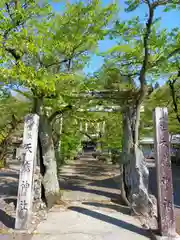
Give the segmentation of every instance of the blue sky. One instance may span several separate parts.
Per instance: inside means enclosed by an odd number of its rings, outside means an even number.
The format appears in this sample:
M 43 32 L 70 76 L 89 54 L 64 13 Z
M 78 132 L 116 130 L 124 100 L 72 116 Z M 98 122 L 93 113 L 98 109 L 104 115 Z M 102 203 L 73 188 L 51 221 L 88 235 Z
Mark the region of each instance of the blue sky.
M 170 29 L 175 27 L 180 26 L 180 13 L 176 10 L 164 13 L 162 8 L 159 9 L 157 9 L 155 13 L 157 18 L 158 17 L 162 17 L 161 26 L 162 28 L 166 28 Z M 120 20 L 125 20 L 133 17 L 134 16 L 141 16 L 143 17 L 147 11 L 146 10 L 146 6 L 144 5 L 143 7 L 143 5 L 135 11 L 131 13 L 127 13 L 123 11 L 124 5 L 125 7 L 124 0 L 119 0 L 119 5 L 122 10 L 120 11 L 119 16 Z M 85 73 L 91 73 L 99 69 L 103 63 L 103 58 L 98 56 L 93 55 L 91 59 L 90 64 L 84 69 Z M 99 51 L 105 51 L 110 48 L 115 44 L 115 41 L 106 39 L 107 40 L 100 41 L 99 44 Z M 63 9 L 62 5 L 59 3 L 52 3 L 53 7 L 55 11 L 62 11 Z M 102 1 L 104 5 L 113 2 L 113 0 L 104 0 Z M 76 0 L 71 0 L 68 2 L 73 2 Z

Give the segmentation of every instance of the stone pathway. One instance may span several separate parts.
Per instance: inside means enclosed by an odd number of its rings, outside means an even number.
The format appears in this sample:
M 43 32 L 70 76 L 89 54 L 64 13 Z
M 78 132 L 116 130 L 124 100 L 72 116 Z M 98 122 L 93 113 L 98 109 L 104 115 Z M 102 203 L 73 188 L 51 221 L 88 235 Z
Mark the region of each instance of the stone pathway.
M 62 168 L 59 176 L 60 184 L 63 194 L 63 201 L 65 204 L 55 206 L 49 211 L 47 219 L 40 223 L 34 233 L 32 240 L 56 240 L 61 239 L 66 240 L 110 240 L 123 239 L 142 240 L 149 239 L 147 231 L 141 227 L 139 221 L 129 215 L 129 208 L 116 204 L 116 203 L 120 196 L 119 185 L 118 187 L 119 171 L 118 167 L 101 163 L 92 159 L 90 155 L 88 155 L 83 158 L 68 165 Z
M 1 169 L 0 174 L 0 229 L 1 239 L 12 240 L 10 239 L 23 240 L 39 240 L 50 239 L 55 240 L 61 238 L 66 240 L 81 239 L 118 239 L 123 236 L 126 239 L 149 239 L 145 230 L 141 228 L 139 221 L 129 215 L 129 209 L 116 203 L 119 202 L 120 191 L 119 190 L 119 170 L 116 166 L 104 164 L 92 159 L 91 155 L 86 155 L 85 157 L 62 168 L 59 176 L 61 189 L 63 194 L 64 205 L 62 201 L 52 209 L 48 214 L 48 218 L 39 224 L 34 235 L 30 234 L 24 234 L 16 232 L 3 235 L 9 229 L 13 228 L 15 219 L 15 206 L 17 194 L 18 176 L 19 165 L 11 165 L 9 169 Z M 180 233 L 180 166 L 172 166 L 173 174 L 174 191 L 177 232 Z M 150 191 L 156 194 L 155 167 L 154 161 L 148 161 L 150 173 Z

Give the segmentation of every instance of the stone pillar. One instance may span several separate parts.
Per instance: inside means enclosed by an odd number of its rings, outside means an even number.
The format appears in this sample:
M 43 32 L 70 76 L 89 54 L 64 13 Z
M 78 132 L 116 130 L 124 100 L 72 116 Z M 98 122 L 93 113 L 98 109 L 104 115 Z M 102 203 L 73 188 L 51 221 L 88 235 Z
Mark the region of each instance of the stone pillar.
M 85 132 L 89 131 L 88 130 L 88 123 L 86 121 L 85 126 Z
M 102 151 L 102 146 L 100 141 L 101 141 L 100 137 L 101 138 L 100 123 L 98 121 L 97 123 L 97 129 L 98 139 L 96 148 L 98 153 L 100 154 Z
M 83 131 L 83 127 L 82 122 L 78 123 L 80 124 L 79 128 L 81 133 Z
M 101 123 L 97 122 L 97 131 L 99 135 L 100 129 L 100 124 Z
M 105 121 L 103 121 L 102 126 L 102 134 L 105 134 Z
M 61 141 L 63 126 L 63 117 L 61 117 L 60 120 L 60 125 L 59 132 L 60 138 L 58 144 L 58 151 L 60 155 L 61 153 L 61 145 L 62 141 Z
M 21 229 L 19 230 L 27 229 L 30 223 L 32 215 L 33 190 L 34 188 L 33 178 L 34 174 L 36 157 L 37 147 L 38 132 L 39 120 L 39 116 L 35 114 L 30 114 L 25 117 L 24 129 L 23 142 L 23 150 L 21 153 L 21 165 L 19 177 L 18 195 L 17 200 L 16 216 L 15 225 L 15 229 Z
M 168 128 L 168 113 L 167 108 L 161 108 L 157 107 L 154 112 L 154 118 L 155 140 L 155 144 L 156 164 L 157 183 L 158 191 L 158 220 L 160 235 L 167 238 L 165 239 L 173 239 L 176 237 L 175 216 L 174 211 L 173 194 L 172 173 L 170 155 L 170 148 Z

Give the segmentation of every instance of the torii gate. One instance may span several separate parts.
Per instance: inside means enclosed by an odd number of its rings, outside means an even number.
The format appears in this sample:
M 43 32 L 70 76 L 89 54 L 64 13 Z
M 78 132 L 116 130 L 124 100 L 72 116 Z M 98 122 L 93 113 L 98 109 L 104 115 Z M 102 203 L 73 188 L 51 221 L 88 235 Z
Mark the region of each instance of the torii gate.
M 80 108 L 76 110 L 78 111 L 76 112 L 121 112 L 126 106 L 126 104 L 128 104 L 134 100 L 137 94 L 137 91 L 135 90 L 123 89 L 121 90 L 104 90 L 88 91 L 77 93 L 79 94 L 75 93 L 72 94 L 73 98 L 76 98 L 81 99 L 79 98 L 88 99 L 100 99 L 109 100 L 109 99 L 113 100 L 117 102 L 126 103 L 124 104 L 120 104 L 124 106 L 123 107 L 118 105 L 106 106 L 101 105 L 101 106 L 96 105 L 95 107 L 91 107 L 87 109 Z M 85 125 L 85 130 L 87 133 L 88 126 L 87 122 Z M 60 132 L 61 130 L 60 135 L 62 131 L 62 125 L 61 123 Z M 80 126 L 80 130 L 82 127 L 83 126 Z M 61 122 L 63 121 L 61 117 Z M 98 125 L 97 128 L 98 130 Z
M 163 237 L 170 239 L 180 239 L 179 235 L 176 234 L 176 226 L 174 208 L 173 201 L 174 203 L 173 195 L 172 172 L 171 167 L 170 152 L 170 148 L 168 128 L 168 113 L 167 108 L 159 108 L 157 107 L 154 112 L 155 139 L 156 161 L 156 173 L 157 177 L 158 195 L 157 203 L 158 211 L 158 221 L 159 227 L 158 225 L 159 234 Z M 97 92 L 93 92 L 83 93 L 82 96 L 91 97 L 95 96 L 97 98 L 101 98 L 106 97 L 107 99 L 108 94 L 113 92 L 107 91 L 103 91 Z M 110 97 L 117 100 L 116 95 L 118 91 L 114 91 Z M 111 108 L 110 112 L 114 111 Z M 115 96 L 112 95 L 116 92 Z M 145 109 L 141 109 L 142 112 Z
M 159 222 L 159 229 L 162 236 L 170 237 L 168 239 L 177 239 L 176 235 L 173 200 L 172 189 L 172 178 L 170 158 L 169 143 L 168 127 L 167 121 L 168 121 L 166 108 L 156 108 L 155 113 L 155 124 L 156 132 L 155 130 L 156 142 L 155 146 L 156 148 L 156 160 L 158 192 L 158 200 Z M 17 203 L 15 229 L 26 229 L 30 221 L 32 210 L 32 188 L 33 184 L 34 164 L 36 153 L 37 146 L 38 132 L 39 117 L 35 114 L 31 114 L 26 117 L 24 129 L 24 134 L 23 141 L 24 151 L 22 154 L 22 164 L 20 173 Z M 81 93 L 77 96 L 82 97 L 92 97 L 108 99 L 120 100 L 118 95 L 119 91 L 98 91 L 92 92 Z M 112 106 L 109 108 L 100 106 L 100 109 L 88 109 L 92 112 L 113 112 L 114 110 Z M 126 95 L 126 103 L 130 101 L 135 97 L 134 92 L 132 96 L 132 91 L 123 91 Z M 115 111 L 122 111 L 120 110 L 115 108 Z M 79 109 L 80 113 L 84 109 Z M 25 165 L 26 162 L 30 165 Z

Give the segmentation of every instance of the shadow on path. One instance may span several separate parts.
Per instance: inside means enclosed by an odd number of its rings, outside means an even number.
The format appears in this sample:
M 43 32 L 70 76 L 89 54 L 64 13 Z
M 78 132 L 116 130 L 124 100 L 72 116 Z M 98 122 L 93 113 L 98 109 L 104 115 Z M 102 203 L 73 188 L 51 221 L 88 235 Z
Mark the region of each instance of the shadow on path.
M 17 198 L 13 198 L 9 197 L 11 198 L 4 198 L 4 201 L 8 204 L 13 204 L 15 207 L 16 210 L 17 204 Z
M 89 186 L 94 186 L 106 188 L 116 189 L 119 190 L 120 188 L 120 186 L 118 185 L 121 185 L 116 183 L 119 181 L 115 182 L 115 178 L 117 179 L 121 177 L 119 175 L 115 177 L 111 177 L 103 180 L 97 180 L 89 184 Z
M 1 169 L 0 174 L 0 197 L 4 196 L 2 195 L 11 196 L 17 196 L 18 186 L 18 180 L 19 176 L 17 172 L 10 171 L 7 169 L 3 171 Z
M 8 228 L 13 228 L 14 230 L 15 224 L 15 218 L 9 215 L 4 211 L 1 209 L 0 210 L 0 219 L 1 223 L 7 227 Z
M 125 206 L 113 204 L 104 203 L 94 202 L 82 202 L 83 205 L 93 206 L 95 207 L 102 208 L 106 208 L 114 210 L 118 212 L 120 212 L 124 214 L 129 215 L 131 214 L 131 212 L 130 208 Z
M 66 187 L 62 187 L 62 184 L 60 184 L 60 188 L 66 190 L 71 191 L 75 191 L 87 193 L 94 194 L 106 197 L 110 199 L 116 199 L 120 198 L 120 193 L 107 192 L 102 190 L 96 189 L 86 188 L 86 186 L 69 185 L 67 186 L 66 184 Z
M 105 222 L 111 224 L 125 229 L 143 236 L 149 237 L 147 230 L 141 228 L 134 225 L 121 220 L 117 219 L 113 217 L 108 216 L 104 214 L 93 211 L 82 207 L 78 207 L 72 206 L 71 207 L 67 208 L 71 210 L 94 218 Z
M 59 180 L 60 178 L 60 188 L 64 190 L 76 192 L 79 194 L 78 192 L 87 193 L 91 194 L 95 194 L 105 198 L 116 199 L 120 197 L 120 190 L 118 178 L 119 178 L 119 168 L 111 164 L 106 163 L 102 163 L 96 160 L 78 160 L 60 169 Z

